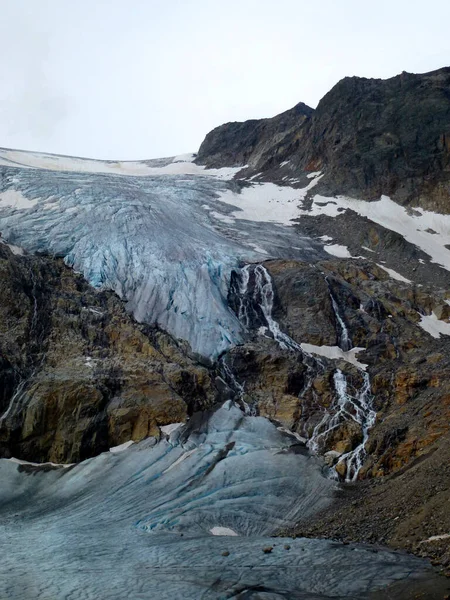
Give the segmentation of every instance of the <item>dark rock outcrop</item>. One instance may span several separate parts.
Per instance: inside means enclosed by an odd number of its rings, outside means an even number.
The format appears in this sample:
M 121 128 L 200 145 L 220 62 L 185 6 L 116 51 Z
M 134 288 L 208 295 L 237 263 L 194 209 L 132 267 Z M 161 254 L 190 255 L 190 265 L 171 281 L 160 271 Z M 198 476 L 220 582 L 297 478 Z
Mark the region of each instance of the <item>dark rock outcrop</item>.
M 306 124 L 305 145 L 300 149 L 298 165 L 307 170 L 325 170 L 325 182 L 333 193 L 344 193 L 366 199 L 377 199 L 383 194 L 391 196 L 400 203 L 414 202 L 427 208 L 446 212 L 450 211 L 450 67 L 421 75 L 405 73 L 387 80 L 348 77 L 339 82 L 320 102 L 310 122 Z
M 419 326 L 420 315 L 434 313 L 447 322 L 446 292 L 393 280 L 379 267 L 368 261 L 328 261 L 312 265 L 296 261 L 271 261 L 264 264 L 271 275 L 275 292 L 272 314 L 284 332 L 297 344 L 305 343 L 317 346 L 342 346 L 340 318 L 345 324 L 351 346 L 365 348 L 358 356 L 359 361 L 368 364 L 377 419 L 371 431 L 366 449 L 368 454 L 358 477 L 366 478 L 383 476 L 400 470 L 412 460 L 428 452 L 434 444 L 440 444 L 450 429 L 450 414 L 449 410 L 450 384 L 446 375 L 450 369 L 450 340 L 446 335 L 437 340 Z M 338 368 L 346 374 L 350 393 L 354 394 L 363 384 L 361 371 L 343 360 L 309 359 L 299 351 L 283 349 L 271 337 L 270 331 L 262 336 L 258 331 L 263 323 L 257 317 L 252 324 L 254 335 L 246 344 L 232 349 L 225 359 L 243 388 L 245 401 L 258 407 L 259 413 L 279 421 L 284 426 L 308 439 L 326 410 L 330 410 L 337 393 L 333 379 Z M 343 453 L 354 449 L 361 441 L 361 428 L 349 419 L 320 440 L 319 451 Z
M 314 110 L 303 103 L 299 103 L 294 107 L 272 118 L 228 123 L 220 126 L 208 133 L 199 150 L 197 157 L 197 162 L 211 168 L 216 167 L 249 165 L 253 170 L 267 168 L 271 165 L 279 165 L 280 157 L 295 150 L 296 145 L 294 143 L 306 122 L 313 114 Z

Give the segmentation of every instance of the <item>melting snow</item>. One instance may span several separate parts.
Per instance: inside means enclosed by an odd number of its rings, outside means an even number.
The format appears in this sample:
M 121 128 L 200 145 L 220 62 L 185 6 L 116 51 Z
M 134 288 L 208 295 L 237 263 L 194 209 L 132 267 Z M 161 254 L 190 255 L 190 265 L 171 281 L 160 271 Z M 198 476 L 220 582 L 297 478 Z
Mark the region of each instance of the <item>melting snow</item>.
M 208 169 L 192 162 L 196 155 L 190 154 L 180 155 L 172 158 L 143 161 L 107 161 L 75 157 L 63 156 L 14 150 L 0 149 L 0 164 L 7 166 L 15 166 L 36 169 L 45 169 L 55 171 L 113 174 L 133 176 L 182 175 L 197 175 L 212 176 L 216 178 L 225 180 L 232 179 L 237 172 L 246 167 L 237 167 L 217 169 Z
M 305 352 L 322 356 L 334 360 L 338 360 L 340 359 L 350 363 L 359 368 L 365 371 L 368 365 L 360 362 L 356 359 L 356 355 L 360 352 L 366 349 L 361 347 L 356 347 L 344 352 L 339 346 L 318 346 L 302 342 L 301 347 Z
M 16 457 L 12 457 L 9 459 L 4 459 L 11 462 L 22 465 L 27 465 L 37 467 L 47 467 L 45 466 L 60 467 L 67 468 L 72 466 L 76 463 L 71 463 L 69 464 L 48 462 L 40 463 L 32 462 L 20 459 L 14 458 Z
M 435 541 L 439 541 L 444 539 L 448 539 L 450 538 L 450 534 L 440 534 L 442 535 L 438 535 L 432 536 L 425 540 L 423 540 L 420 542 L 418 543 L 426 543 Z
M 450 335 L 450 323 L 438 319 L 438 318 L 434 312 L 430 315 L 421 315 L 421 321 L 417 324 L 427 332 L 433 337 L 437 339 L 442 335 Z
M 109 451 L 110 452 L 114 454 L 116 454 L 124 451 L 132 445 L 135 443 L 131 440 L 120 445 L 110 448 Z
M 180 427 L 185 424 L 181 422 L 177 423 L 174 423 L 170 424 L 160 427 L 161 432 L 162 432 L 167 435 L 169 435 L 173 432 L 180 428 Z
M 23 248 L 20 247 L 15 245 L 6 243 L 4 240 L 0 239 L 0 243 L 7 246 L 11 251 L 14 255 L 22 256 L 24 255 L 24 251 Z
M 347 247 L 342 245 L 336 244 L 332 244 L 334 245 L 328 245 L 324 246 L 324 250 L 331 255 L 341 258 L 352 258 L 352 257 Z
M 317 216 L 324 214 L 335 218 L 344 210 L 349 209 L 368 219 L 402 235 L 406 240 L 420 248 L 431 257 L 432 261 L 450 270 L 450 251 L 444 246 L 450 244 L 450 215 L 444 215 L 423 210 L 422 208 L 415 208 L 412 214 L 405 208 L 399 205 L 386 196 L 382 196 L 379 201 L 369 202 L 340 196 L 336 197 L 325 197 L 316 195 L 310 210 L 299 210 L 300 214 L 304 215 Z M 436 232 L 431 234 L 430 230 Z
M 28 199 L 19 191 L 12 190 L 8 190 L 0 193 L 0 208 L 11 207 L 18 210 L 31 208 L 37 204 L 38 200 L 36 199 Z
M 412 281 L 406 278 L 392 269 L 386 267 L 380 264 L 376 263 L 378 267 L 379 267 L 390 275 L 390 277 L 396 280 L 407 283 L 411 284 L 413 282 Z
M 299 204 L 305 197 L 308 191 L 316 185 L 321 177 L 314 178 L 304 189 L 297 189 L 287 186 L 281 186 L 271 183 L 256 183 L 252 186 L 246 187 L 238 194 L 231 190 L 226 190 L 220 194 L 220 201 L 238 208 L 231 215 L 236 219 L 243 219 L 258 222 L 273 222 L 288 225 L 294 225 L 293 220 L 299 218 Z

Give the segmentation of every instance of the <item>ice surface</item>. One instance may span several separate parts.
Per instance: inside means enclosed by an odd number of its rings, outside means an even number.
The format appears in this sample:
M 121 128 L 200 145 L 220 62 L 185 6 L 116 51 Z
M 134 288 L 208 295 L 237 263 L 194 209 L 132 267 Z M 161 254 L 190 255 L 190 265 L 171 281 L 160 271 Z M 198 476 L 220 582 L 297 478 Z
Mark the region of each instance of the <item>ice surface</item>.
M 1 595 L 9 600 L 60 600 L 67 598 L 90 600 L 111 600 L 159 598 L 163 600 L 188 599 L 260 598 L 261 587 L 272 598 L 307 598 L 350 597 L 362 600 L 371 592 L 398 580 L 424 576 L 429 572 L 426 563 L 416 558 L 380 549 L 376 554 L 368 547 L 341 544 L 327 540 L 289 539 L 268 537 L 280 527 L 289 525 L 301 516 L 306 517 L 330 502 L 336 483 L 324 477 L 316 458 L 296 453 L 295 439 L 282 433 L 265 418 L 245 416 L 234 404 L 227 403 L 214 414 L 194 416 L 190 424 L 177 430 L 175 440 L 164 439 L 152 447 L 148 439 L 118 454 L 106 453 L 68 469 L 52 469 L 18 465 L 6 460 L 0 460 L 0 537 L 3 550 L 0 565 Z M 221 531 L 231 530 L 239 535 L 219 536 L 210 534 L 216 527 Z M 189 459 L 176 463 L 188 448 L 191 453 Z M 267 545 L 274 548 L 269 555 L 262 551 Z
M 38 251 L 64 257 L 66 263 L 82 274 L 94 287 L 111 289 L 127 302 L 128 308 L 139 322 L 156 323 L 179 339 L 188 340 L 194 352 L 213 358 L 231 346 L 242 341 L 243 327 L 226 303 L 231 271 L 244 263 L 272 257 L 313 259 L 324 255 L 321 243 L 299 236 L 292 228 L 274 223 L 268 211 L 265 216 L 268 184 L 250 186 L 228 181 L 237 170 L 206 170 L 192 162 L 192 157 L 180 157 L 135 163 L 105 162 L 3 150 L 0 154 L 3 163 L 16 166 L 0 166 L 0 227 L 4 240 L 32 252 Z M 250 222 L 234 216 L 240 204 L 248 195 L 262 210 L 257 222 Z M 299 196 L 299 191 L 273 187 L 282 198 Z

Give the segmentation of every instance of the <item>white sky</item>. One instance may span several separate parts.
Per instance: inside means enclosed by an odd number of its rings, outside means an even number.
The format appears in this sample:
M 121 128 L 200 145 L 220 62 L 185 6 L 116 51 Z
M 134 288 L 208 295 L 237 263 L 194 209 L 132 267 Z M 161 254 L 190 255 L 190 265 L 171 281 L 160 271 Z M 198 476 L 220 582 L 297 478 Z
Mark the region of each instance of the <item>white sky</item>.
M 322 96 L 343 76 L 390 77 L 402 71 L 423 72 L 450 65 L 450 0 L 378 0 L 370 2 L 359 0 L 105 0 L 0 0 L 0 146 L 100 158 L 143 159 L 195 151 L 208 131 L 224 122 L 272 116 L 302 101 L 314 107 Z

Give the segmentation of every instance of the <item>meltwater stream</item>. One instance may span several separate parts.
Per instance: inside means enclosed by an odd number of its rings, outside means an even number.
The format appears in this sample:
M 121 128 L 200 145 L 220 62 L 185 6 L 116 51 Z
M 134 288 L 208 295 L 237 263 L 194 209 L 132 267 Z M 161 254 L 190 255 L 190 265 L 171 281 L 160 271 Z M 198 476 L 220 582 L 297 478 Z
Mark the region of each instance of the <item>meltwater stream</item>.
M 3 554 L 0 563 L 0 596 L 6 600 L 113 600 L 158 598 L 162 600 L 288 599 L 367 598 L 369 594 L 395 582 L 427 577 L 430 572 L 425 562 L 417 558 L 380 549 L 375 555 L 370 547 L 342 544 L 325 540 L 274 538 L 271 534 L 313 514 L 331 502 L 336 482 L 323 477 L 319 460 L 299 452 L 294 439 L 263 418 L 246 416 L 230 401 L 216 411 L 194 415 L 188 425 L 179 428 L 157 443 L 152 438 L 118 453 L 106 453 L 69 468 L 34 467 L 0 459 L 0 542 Z M 217 532 L 234 534 L 230 536 L 212 535 Z

